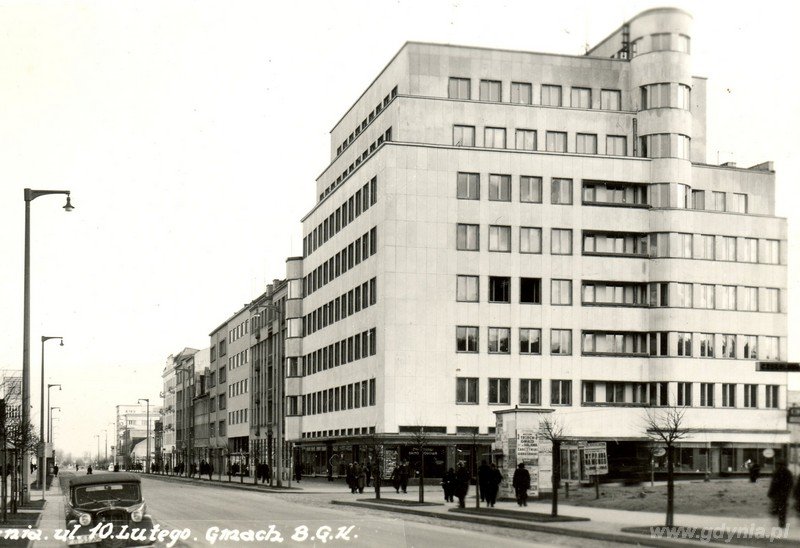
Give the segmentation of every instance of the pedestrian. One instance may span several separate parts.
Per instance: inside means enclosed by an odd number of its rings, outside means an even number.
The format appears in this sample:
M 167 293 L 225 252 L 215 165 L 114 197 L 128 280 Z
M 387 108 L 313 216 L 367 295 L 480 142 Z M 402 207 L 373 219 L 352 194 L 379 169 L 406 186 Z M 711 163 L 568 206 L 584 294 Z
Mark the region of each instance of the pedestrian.
M 482 460 L 477 472 L 478 478 L 478 482 L 480 493 L 480 498 L 482 502 L 486 500 L 485 493 L 488 492 L 489 486 L 490 468 L 487 463 L 486 460 Z
M 444 475 L 442 482 L 442 485 L 444 493 L 444 498 L 446 502 L 454 502 L 454 494 L 456 483 L 456 478 L 454 469 L 451 467 Z
M 399 493 L 400 485 L 400 470 L 399 465 L 395 464 L 390 477 L 392 484 L 396 491 L 396 493 Z
M 494 462 L 492 462 L 489 468 L 487 483 L 486 501 L 489 507 L 494 507 L 496 502 L 500 484 L 504 478 Z
M 208 464 L 208 471 L 209 481 L 211 481 L 214 468 L 210 461 Z
M 773 474 L 771 483 L 768 492 L 768 496 L 771 501 L 771 513 L 778 516 L 778 525 L 782 528 L 786 528 L 787 506 L 787 500 L 792 489 L 793 479 L 791 472 L 787 469 L 785 461 L 781 460 L 776 462 L 776 468 Z
M 53 476 L 57 477 L 58 475 L 59 468 L 58 465 L 54 465 L 53 468 Z
M 364 469 L 357 461 L 354 465 L 354 472 L 355 486 L 359 494 L 363 493 L 366 481 Z
M 87 475 L 91 475 L 93 472 L 93 470 L 91 464 L 87 466 Z
M 759 476 L 760 476 L 760 472 L 761 468 L 757 462 L 751 464 L 749 472 L 750 482 L 752 483 L 756 483 Z
M 346 482 L 351 491 L 351 493 L 355 493 L 356 489 L 356 483 L 354 465 L 353 463 L 348 463 L 346 471 Z
M 515 490 L 516 499 L 519 506 L 527 506 L 527 493 L 531 483 L 529 471 L 525 467 L 524 462 L 520 462 L 514 473 L 512 481 L 512 485 Z
M 405 461 L 401 464 L 399 473 L 400 487 L 403 493 L 407 493 L 407 488 L 409 477 L 409 464 Z
M 458 504 L 460 508 L 465 508 L 465 498 L 468 492 L 470 477 L 469 473 L 460 461 L 457 466 L 455 474 L 456 478 L 454 494 L 459 500 Z
M 119 464 L 115 464 L 114 467 L 114 472 L 119 472 L 120 468 Z
M 302 464 L 300 463 L 296 463 L 295 468 L 295 478 L 296 482 L 300 482 L 302 478 Z
M 365 474 L 366 480 L 366 487 L 370 487 L 371 478 L 372 472 L 372 466 L 370 461 L 368 460 L 364 467 Z

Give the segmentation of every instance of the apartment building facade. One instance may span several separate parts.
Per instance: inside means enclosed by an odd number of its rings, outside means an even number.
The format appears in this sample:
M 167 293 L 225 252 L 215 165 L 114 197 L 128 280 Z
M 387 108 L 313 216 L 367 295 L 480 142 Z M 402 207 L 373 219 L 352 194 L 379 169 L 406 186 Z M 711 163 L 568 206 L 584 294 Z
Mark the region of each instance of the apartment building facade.
M 574 440 L 607 441 L 611 469 L 637 458 L 649 446 L 642 422 L 647 408 L 686 407 L 685 426 L 693 431 L 680 445 L 680 471 L 736 471 L 770 447 L 779 453 L 788 440 L 786 421 L 787 374 L 762 365 L 787 359 L 786 287 L 787 220 L 775 216 L 775 174 L 769 162 L 748 168 L 706 163 L 706 80 L 691 73 L 692 16 L 680 10 L 666 8 L 643 11 L 582 56 L 407 42 L 331 131 L 331 161 L 316 183 L 317 202 L 303 220 L 303 257 L 287 261 L 287 281 L 302 281 L 302 293 L 286 298 L 286 435 L 298 448 L 305 472 L 324 473 L 329 466 L 365 458 L 364 446 L 383 442 L 387 465 L 404 459 L 437 475 L 477 444 L 484 455 L 495 434 L 495 411 L 522 406 L 554 413 Z M 421 430 L 429 447 L 422 458 L 411 443 Z M 567 465 L 564 478 L 582 480 L 580 466 Z

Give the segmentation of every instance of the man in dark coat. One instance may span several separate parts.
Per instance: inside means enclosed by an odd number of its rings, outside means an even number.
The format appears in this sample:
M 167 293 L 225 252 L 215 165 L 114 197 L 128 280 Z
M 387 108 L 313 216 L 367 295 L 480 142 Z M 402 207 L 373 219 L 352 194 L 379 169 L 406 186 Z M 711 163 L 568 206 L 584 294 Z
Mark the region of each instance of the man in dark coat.
M 459 462 L 455 474 L 456 478 L 454 495 L 459 499 L 459 508 L 465 508 L 465 499 L 468 491 L 470 479 L 469 473 L 462 463 Z
M 400 487 L 403 493 L 407 493 L 407 488 L 409 476 L 409 467 L 407 462 L 403 462 L 400 467 L 399 472 L 399 479 Z
M 778 461 L 776 465 L 776 469 L 773 474 L 771 483 L 768 492 L 768 496 L 771 501 L 771 512 L 778 517 L 778 525 L 782 528 L 786 528 L 787 506 L 787 500 L 792 489 L 793 483 L 793 477 L 790 471 L 788 470 L 784 461 Z
M 396 491 L 396 493 L 399 493 L 400 485 L 400 467 L 396 464 L 392 472 L 390 477 L 392 484 Z
M 442 485 L 444 493 L 444 498 L 446 502 L 453 502 L 454 493 L 456 481 L 455 470 L 451 467 L 444 475 L 442 482 Z
M 496 502 L 500 484 L 501 484 L 503 478 L 501 473 L 494 462 L 492 462 L 489 468 L 487 483 L 486 501 L 489 507 L 494 507 Z
M 486 460 L 482 460 L 480 465 L 477 471 L 479 490 L 480 488 L 480 497 L 482 502 L 486 500 L 486 493 L 488 492 L 489 488 L 490 468 L 487 463 Z
M 356 484 L 355 477 L 356 479 L 354 465 L 351 463 L 347 465 L 346 474 L 346 482 L 352 493 L 356 493 Z
M 516 498 L 519 506 L 527 506 L 527 492 L 531 485 L 530 474 L 528 470 L 525 467 L 524 463 L 519 463 L 517 468 L 514 473 L 512 481 L 512 485 L 515 490 Z

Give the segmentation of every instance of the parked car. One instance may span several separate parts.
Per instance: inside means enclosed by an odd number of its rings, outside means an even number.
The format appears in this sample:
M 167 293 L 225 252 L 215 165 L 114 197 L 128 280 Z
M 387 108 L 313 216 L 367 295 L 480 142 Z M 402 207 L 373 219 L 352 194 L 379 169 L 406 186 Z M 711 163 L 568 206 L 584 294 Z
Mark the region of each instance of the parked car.
M 146 514 L 146 504 L 142 496 L 141 481 L 137 475 L 128 473 L 100 473 L 96 474 L 70 477 L 68 487 L 65 491 L 65 519 L 66 529 L 72 531 L 76 526 L 80 526 L 67 541 L 67 545 L 79 545 L 103 542 L 104 545 L 123 546 L 136 546 L 152 544 L 152 542 L 115 538 L 123 531 L 131 537 L 134 530 L 146 530 L 148 537 L 153 526 L 152 518 Z

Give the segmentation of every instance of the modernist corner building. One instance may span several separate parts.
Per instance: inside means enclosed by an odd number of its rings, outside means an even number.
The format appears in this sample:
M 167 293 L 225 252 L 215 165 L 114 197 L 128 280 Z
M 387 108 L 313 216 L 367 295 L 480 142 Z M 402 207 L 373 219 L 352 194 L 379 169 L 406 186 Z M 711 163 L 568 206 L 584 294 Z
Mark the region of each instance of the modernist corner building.
M 778 371 L 787 351 L 787 223 L 775 214 L 775 174 L 769 161 L 752 167 L 708 164 L 706 154 L 706 80 L 691 71 L 692 16 L 678 9 L 652 9 L 636 16 L 582 56 L 407 42 L 331 130 L 331 162 L 317 180 L 317 202 L 303 220 L 304 253 L 287 262 L 287 279 L 298 288 L 286 301 L 287 326 L 286 435 L 306 473 L 325 473 L 328 466 L 366 458 L 365 446 L 384 443 L 387 465 L 402 458 L 417 467 L 421 451 L 414 446 L 415 432 L 426 433 L 425 472 L 433 477 L 460 460 L 484 459 L 495 436 L 495 412 L 517 408 L 552 413 L 572 440 L 606 441 L 611 475 L 625 473 L 650 454 L 644 419 L 648 408 L 686 407 L 684 426 L 692 430 L 676 456 L 679 471 L 720 473 L 741 471 L 748 459 L 766 464 L 763 449 L 772 448 L 779 457 L 789 439 L 786 421 L 787 373 Z M 564 479 L 582 480 L 578 457 L 564 453 Z

